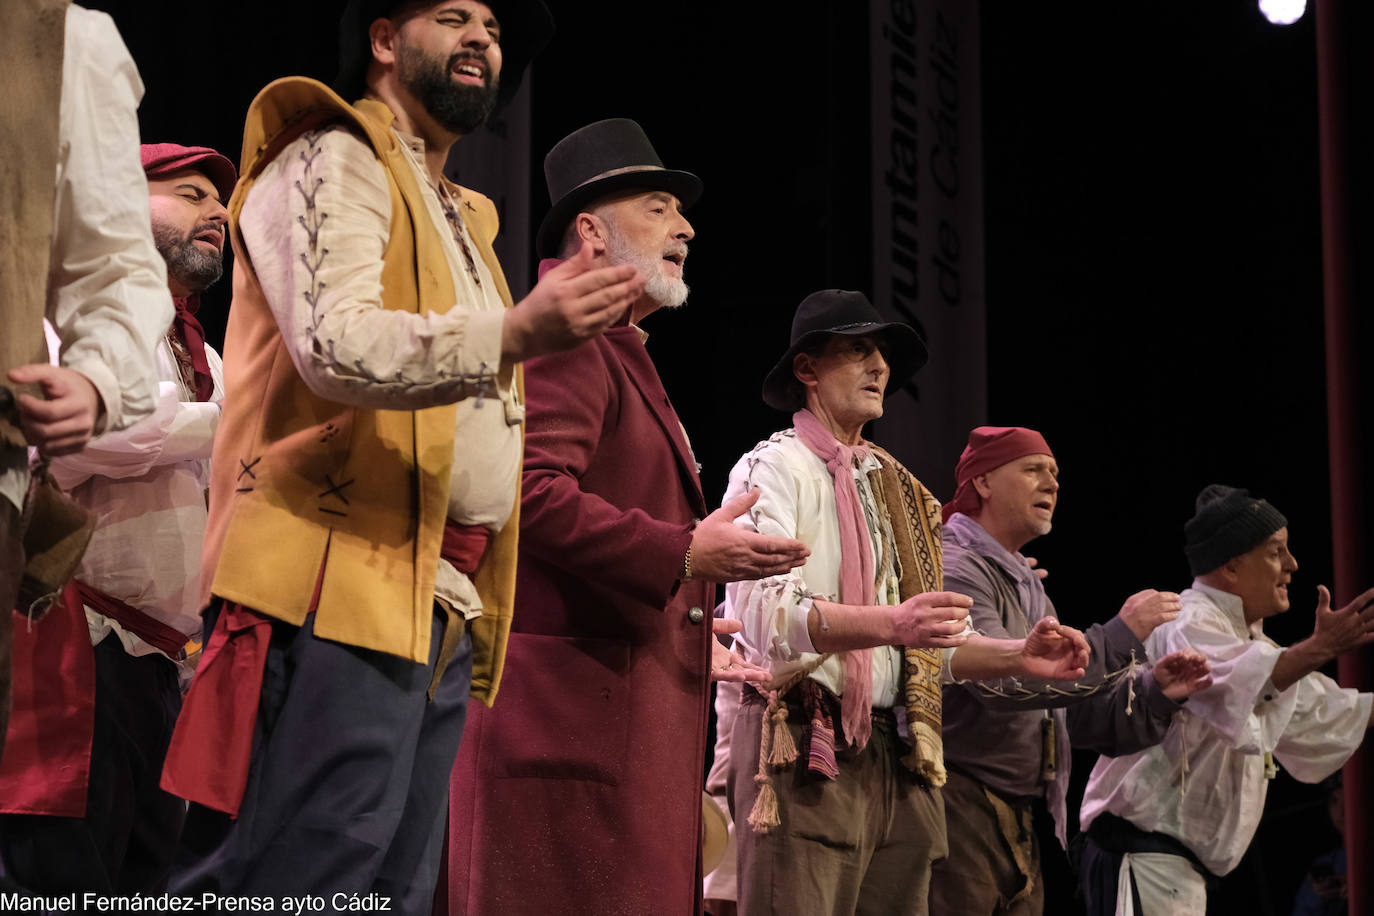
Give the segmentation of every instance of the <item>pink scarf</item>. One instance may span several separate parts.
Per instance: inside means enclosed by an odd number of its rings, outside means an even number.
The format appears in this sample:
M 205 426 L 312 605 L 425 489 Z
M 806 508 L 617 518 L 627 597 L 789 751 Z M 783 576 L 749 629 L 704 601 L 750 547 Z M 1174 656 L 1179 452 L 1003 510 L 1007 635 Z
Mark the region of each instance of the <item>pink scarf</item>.
M 793 414 L 793 423 L 800 441 L 825 463 L 833 478 L 840 537 L 841 566 L 839 603 L 853 605 L 871 605 L 875 603 L 874 559 L 868 527 L 853 475 L 853 468 L 872 454 L 865 445 L 844 446 L 805 408 Z M 850 745 L 863 748 L 871 734 L 872 678 L 872 654 L 870 649 L 844 651 L 844 683 L 841 701 L 842 725 Z

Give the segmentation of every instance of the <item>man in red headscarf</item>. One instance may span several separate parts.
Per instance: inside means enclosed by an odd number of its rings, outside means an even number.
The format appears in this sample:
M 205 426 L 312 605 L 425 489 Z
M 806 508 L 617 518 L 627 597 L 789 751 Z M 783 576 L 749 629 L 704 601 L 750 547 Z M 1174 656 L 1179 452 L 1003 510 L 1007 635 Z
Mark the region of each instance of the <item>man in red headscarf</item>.
M 950 855 L 935 867 L 931 881 L 930 910 L 942 914 L 1038 914 L 1043 911 L 1044 892 L 1033 818 L 1040 801 L 1047 805 L 1061 843 L 1065 841 L 1065 795 L 1069 772 L 1069 741 L 1109 754 L 1128 753 L 1159 742 L 1183 699 L 1210 683 L 1202 656 L 1188 650 L 1166 657 L 1137 677 L 1131 660 L 1145 661 L 1143 641 L 1155 627 L 1177 615 L 1180 601 L 1174 593 L 1146 590 L 1131 596 L 1112 620 L 1084 631 L 1093 652 L 1087 672 L 1073 688 L 1043 695 L 1023 684 L 1006 683 L 993 690 L 978 684 L 947 684 L 943 691 L 943 740 L 948 779 L 945 788 Z M 1058 616 L 1037 575 L 1020 551 L 1030 540 L 1049 532 L 1059 490 L 1056 459 L 1040 432 L 1018 427 L 979 427 L 973 431 L 956 469 L 958 490 L 943 510 L 944 586 L 972 598 L 972 628 L 987 637 L 1018 638 L 1030 632 L 1042 618 Z
M 121 431 L 96 437 L 80 452 L 55 459 L 49 466 L 54 479 L 99 520 L 76 574 L 52 612 L 29 630 L 15 634 L 25 663 L 17 669 L 13 738 L 0 768 L 0 851 L 6 872 L 31 891 L 49 893 L 77 891 L 162 891 L 184 815 L 184 803 L 158 786 L 162 762 L 181 701 L 180 682 L 189 675 L 185 648 L 200 636 L 200 554 L 205 525 L 209 459 L 223 394 L 220 360 L 195 317 L 200 293 L 221 277 L 228 201 L 237 178 L 232 162 L 212 149 L 155 143 L 140 149 L 148 184 L 153 240 L 167 267 L 167 282 L 177 313 L 156 351 L 160 391 L 153 415 Z M 55 363 L 60 343 L 50 329 L 49 348 Z

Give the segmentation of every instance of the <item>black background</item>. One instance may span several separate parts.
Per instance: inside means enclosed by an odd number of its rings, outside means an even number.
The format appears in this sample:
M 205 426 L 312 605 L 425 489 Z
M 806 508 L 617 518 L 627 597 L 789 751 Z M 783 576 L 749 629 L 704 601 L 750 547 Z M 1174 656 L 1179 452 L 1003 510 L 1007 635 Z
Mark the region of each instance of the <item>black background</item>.
M 1214 0 L 1206 3 L 988 2 L 981 6 L 990 424 L 1038 427 L 1056 450 L 1063 488 L 1054 534 L 1028 547 L 1052 573 L 1046 585 L 1067 622 L 1083 625 L 1110 617 L 1127 595 L 1145 586 L 1180 590 L 1189 583 L 1180 532 L 1198 489 L 1213 481 L 1248 487 L 1286 512 L 1298 561 L 1293 610 L 1268 628 L 1283 643 L 1309 634 L 1316 584 L 1331 582 L 1317 148 L 1316 59 L 1312 12 L 1286 29 L 1264 23 L 1253 0 Z M 632 0 L 578 4 L 552 1 L 559 32 L 531 75 L 535 143 L 532 227 L 545 212 L 541 155 L 564 134 L 599 117 L 628 116 L 641 121 L 667 165 L 699 173 L 707 192 L 689 215 L 698 233 L 687 272 L 694 293 L 687 309 L 648 320 L 651 350 L 702 462 L 708 501 L 718 501 L 733 460 L 787 420 L 759 402 L 759 382 L 785 345 L 792 308 L 818 287 L 869 287 L 868 67 L 866 6 L 856 3 L 658 4 Z M 113 14 L 148 86 L 141 114 L 145 140 L 216 146 L 237 160 L 244 111 L 256 91 L 277 75 L 333 76 L 338 3 L 247 0 L 238 3 L 92 2 Z M 1308 860 L 1335 842 L 1317 791 L 1280 775 L 1252 853 L 1212 898 L 1214 912 L 1286 913 Z M 220 341 L 230 291 L 224 281 L 208 294 L 203 314 L 212 343 Z M 1049 913 L 1075 912 L 1063 874 L 1051 873 Z M 942 499 L 950 496 L 957 446 L 946 469 L 925 481 Z M 1074 760 L 1080 786 L 1092 758 Z

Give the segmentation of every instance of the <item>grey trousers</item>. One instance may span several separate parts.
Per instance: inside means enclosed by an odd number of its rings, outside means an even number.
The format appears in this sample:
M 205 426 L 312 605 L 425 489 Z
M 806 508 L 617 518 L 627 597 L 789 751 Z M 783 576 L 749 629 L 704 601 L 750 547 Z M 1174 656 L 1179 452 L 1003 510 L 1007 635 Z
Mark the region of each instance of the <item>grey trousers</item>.
M 930 890 L 930 912 L 944 916 L 1040 916 L 1044 908 L 1044 889 L 1040 869 L 1039 845 L 1027 810 L 1023 812 L 1023 825 L 1029 847 L 1029 867 L 1036 877 L 1030 894 L 1016 900 L 1025 883 L 1025 877 L 1018 867 L 1009 844 L 999 824 L 997 814 L 981 783 L 951 769 L 944 789 L 949 837 L 949 857 L 935 867 Z
M 833 782 L 807 774 L 804 755 L 788 768 L 773 771 L 773 783 L 778 796 L 781 825 L 767 835 L 755 832 L 746 821 L 759 791 L 753 780 L 758 764 L 763 705 L 746 701 L 741 707 L 732 731 L 732 763 L 729 786 L 738 844 L 739 913 L 743 916 L 852 916 L 925 916 L 932 863 L 946 854 L 945 811 L 940 790 L 925 787 L 900 761 L 901 745 L 889 718 L 875 717 L 872 736 L 863 750 L 837 749 L 839 775 Z M 794 708 L 788 722 L 800 749 L 800 713 Z

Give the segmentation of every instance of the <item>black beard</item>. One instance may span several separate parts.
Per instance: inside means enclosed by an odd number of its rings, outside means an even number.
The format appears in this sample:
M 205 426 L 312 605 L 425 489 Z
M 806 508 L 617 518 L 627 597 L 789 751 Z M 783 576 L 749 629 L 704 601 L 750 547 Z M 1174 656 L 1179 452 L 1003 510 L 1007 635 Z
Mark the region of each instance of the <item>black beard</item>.
M 411 46 L 402 45 L 397 64 L 397 71 L 400 82 L 417 99 L 440 126 L 454 134 L 466 135 L 486 122 L 495 106 L 499 83 L 491 79 L 489 70 L 486 85 L 479 87 L 456 83 L 450 75 L 461 60 L 475 56 L 469 53 L 453 54 L 443 66 L 434 58 Z
M 210 254 L 195 246 L 194 236 L 209 229 L 215 229 L 223 233 L 223 227 L 210 224 L 195 227 L 189 235 L 181 235 L 177 229 L 165 224 L 153 224 L 153 235 L 155 246 L 166 262 L 169 277 L 192 294 L 198 294 L 220 279 L 223 269 L 221 252 Z

